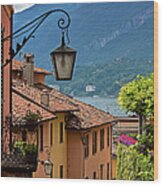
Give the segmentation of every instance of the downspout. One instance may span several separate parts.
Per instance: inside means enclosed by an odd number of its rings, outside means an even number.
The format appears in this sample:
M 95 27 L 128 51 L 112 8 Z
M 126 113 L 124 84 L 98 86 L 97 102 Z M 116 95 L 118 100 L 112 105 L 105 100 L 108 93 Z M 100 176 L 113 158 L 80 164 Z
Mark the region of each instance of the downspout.
M 37 145 L 36 143 L 37 149 L 37 157 L 39 160 L 38 154 L 39 156 L 39 125 L 37 125 L 36 135 L 37 139 L 37 143 L 36 141 Z
M 9 89 L 10 93 L 10 153 L 12 150 L 12 58 L 10 54 L 10 91 Z M 13 33 L 13 12 L 11 12 L 10 23 L 10 33 Z M 13 43 L 12 40 L 12 36 L 10 39 L 10 51 L 11 53 Z
M 82 179 L 85 179 L 85 133 L 88 133 L 86 132 L 84 133 L 79 131 L 80 137 L 83 147 L 83 168 L 82 175 Z
M 110 174 L 109 176 L 111 180 L 112 178 L 112 127 L 114 125 L 110 125 L 112 126 L 110 128 L 111 128 L 110 133 L 110 172 L 109 170 Z
M 83 179 L 85 179 L 85 170 L 86 172 L 85 163 L 85 146 L 86 148 L 85 144 L 86 146 L 85 141 L 85 133 L 86 135 L 89 131 L 90 133 L 90 130 L 86 130 L 85 132 L 80 133 L 80 135 L 83 147 Z
M 4 106 L 4 102 L 3 104 L 4 96 L 4 69 L 1 65 L 1 152 L 3 152 L 3 134 L 4 120 L 4 116 L 3 118 L 4 112 L 3 114 L 4 108 L 3 110 Z M 1 64 L 5 63 L 4 62 L 4 44 L 5 43 L 1 42 Z M 1 40 L 3 40 L 4 36 L 4 29 L 1 24 Z

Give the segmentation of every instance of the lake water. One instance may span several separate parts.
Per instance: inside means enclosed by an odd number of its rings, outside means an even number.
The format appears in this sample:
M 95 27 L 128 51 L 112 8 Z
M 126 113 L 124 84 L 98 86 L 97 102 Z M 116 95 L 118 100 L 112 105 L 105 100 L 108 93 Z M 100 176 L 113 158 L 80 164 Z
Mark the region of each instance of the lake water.
M 117 98 L 113 97 L 104 98 L 102 97 L 74 97 L 77 99 L 83 102 L 87 103 L 100 109 L 110 113 L 114 116 L 127 116 L 127 115 L 119 106 L 117 100 Z

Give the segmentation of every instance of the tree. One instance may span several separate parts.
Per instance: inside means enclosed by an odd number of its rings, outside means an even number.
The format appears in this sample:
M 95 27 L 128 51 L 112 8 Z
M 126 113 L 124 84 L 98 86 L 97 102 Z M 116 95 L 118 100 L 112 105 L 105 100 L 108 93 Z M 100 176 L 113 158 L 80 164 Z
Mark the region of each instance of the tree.
M 132 81 L 128 83 L 122 87 L 121 88 L 119 93 L 118 102 L 122 109 L 124 109 L 128 112 L 132 112 L 137 114 L 139 117 L 139 134 L 142 134 L 142 130 L 143 120 L 144 120 L 148 118 L 153 118 L 154 116 L 154 75 L 152 72 L 151 74 L 146 76 L 142 76 L 138 75 L 135 80 Z

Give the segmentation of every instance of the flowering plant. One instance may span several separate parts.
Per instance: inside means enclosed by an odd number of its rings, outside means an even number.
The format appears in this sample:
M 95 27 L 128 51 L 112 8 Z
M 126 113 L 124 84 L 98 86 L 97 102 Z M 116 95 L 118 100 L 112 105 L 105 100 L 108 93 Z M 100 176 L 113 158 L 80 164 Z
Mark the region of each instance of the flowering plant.
M 123 134 L 119 136 L 119 142 L 124 144 L 128 146 L 133 145 L 137 142 L 137 140 L 127 135 Z

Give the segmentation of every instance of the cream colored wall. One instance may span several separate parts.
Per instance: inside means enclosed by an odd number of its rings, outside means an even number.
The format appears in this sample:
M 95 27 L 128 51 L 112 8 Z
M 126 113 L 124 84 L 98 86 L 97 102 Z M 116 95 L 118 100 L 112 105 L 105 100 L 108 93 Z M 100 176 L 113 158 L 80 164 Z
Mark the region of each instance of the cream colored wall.
M 65 128 L 65 121 L 64 123 L 65 114 L 57 114 L 57 118 L 45 123 L 43 123 L 43 130 L 44 140 L 43 138 L 44 144 L 44 148 L 42 152 L 40 150 L 40 141 L 39 144 L 39 160 L 44 161 L 50 158 L 50 159 L 53 164 L 52 178 L 60 178 L 60 165 L 63 165 L 63 178 L 67 178 L 67 136 Z M 48 177 L 50 176 L 46 176 L 44 170 L 44 166 L 40 163 L 38 163 L 38 167 L 37 170 L 33 175 L 33 177 L 42 178 Z M 63 143 L 60 143 L 60 123 L 63 122 L 64 126 L 63 137 Z M 50 126 L 52 122 L 53 128 L 53 143 L 51 146 L 50 141 Z M 40 140 L 40 128 L 39 131 L 38 136 L 39 142 Z M 49 156 L 48 154 L 49 152 Z
M 81 137 L 80 132 L 79 132 L 75 130 L 68 130 L 67 133 L 67 139 L 68 149 L 67 147 L 68 153 L 68 157 L 67 155 L 68 161 L 68 168 L 67 177 L 70 179 L 80 179 L 84 177 L 83 167 L 84 163 L 83 150 L 83 145 L 81 141 Z
M 67 135 L 68 133 L 68 178 L 73 179 L 79 179 L 86 178 L 93 179 L 93 172 L 96 172 L 96 179 L 100 179 L 100 166 L 102 163 L 104 167 L 103 174 L 103 179 L 107 179 L 107 163 L 109 163 L 110 165 L 109 176 L 111 180 L 111 142 L 112 134 L 111 135 L 112 128 L 110 124 L 102 126 L 95 128 L 93 128 L 87 131 L 81 132 L 73 130 L 68 130 Z M 81 135 L 85 135 L 83 134 L 88 134 L 89 136 L 89 155 L 88 157 L 84 159 L 84 150 L 83 145 L 81 141 Z M 93 131 L 97 131 L 97 151 L 93 156 L 92 151 L 92 137 Z M 104 149 L 100 151 L 100 130 L 104 128 Z M 109 136 L 110 144 L 108 147 L 107 144 L 107 128 L 110 127 L 110 131 Z
M 57 119 L 54 120 L 53 131 L 54 131 L 53 136 L 53 146 L 51 148 L 51 158 L 54 163 L 53 170 L 53 177 L 58 178 L 60 177 L 60 173 L 59 171 L 60 165 L 63 165 L 63 178 L 67 178 L 67 134 L 65 128 L 65 121 L 64 123 L 65 114 L 57 114 Z M 62 121 L 64 125 L 63 137 L 63 141 L 64 142 L 60 143 L 60 124 Z
M 100 179 L 100 165 L 103 164 L 103 179 L 107 179 L 107 163 L 109 163 L 110 164 L 109 171 L 109 177 L 111 178 L 111 129 L 112 131 L 111 126 L 109 123 L 108 125 L 106 125 L 91 129 L 89 133 L 88 131 L 89 137 L 89 155 L 85 160 L 85 177 L 88 177 L 89 179 L 93 179 L 93 172 L 96 172 L 96 179 Z M 92 151 L 92 137 L 93 131 L 97 131 L 97 151 L 93 156 Z M 103 129 L 104 129 L 104 149 L 102 150 L 100 150 L 100 130 Z M 108 126 L 110 128 L 109 132 L 109 146 L 107 146 L 107 130 Z
M 112 179 L 116 179 L 116 175 L 117 163 L 117 159 L 115 158 L 113 159 L 112 160 Z
M 50 152 L 50 124 L 51 122 L 54 123 L 54 120 L 50 120 L 52 121 L 42 123 L 43 129 L 43 151 L 40 151 L 40 129 L 39 127 L 38 134 L 38 160 L 40 161 L 44 161 L 48 159 L 48 155 L 47 152 Z M 50 177 L 48 175 L 47 177 L 44 171 L 44 166 L 40 163 L 42 162 L 38 162 L 38 166 L 36 172 L 33 173 L 33 177 L 38 178 L 45 178 L 48 177 L 46 178 Z

